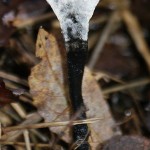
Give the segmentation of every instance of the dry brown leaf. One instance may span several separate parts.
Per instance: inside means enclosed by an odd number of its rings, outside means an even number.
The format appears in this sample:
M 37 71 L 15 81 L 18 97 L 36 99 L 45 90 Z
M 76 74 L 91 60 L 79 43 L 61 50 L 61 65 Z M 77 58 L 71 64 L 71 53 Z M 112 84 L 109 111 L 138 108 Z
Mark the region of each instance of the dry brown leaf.
M 69 118 L 70 111 L 69 113 L 69 108 L 66 79 L 67 76 L 65 72 L 65 67 L 64 63 L 66 58 L 65 56 L 65 52 L 59 49 L 58 45 L 55 38 L 42 29 L 40 29 L 38 35 L 36 46 L 36 56 L 41 58 L 43 60 L 39 64 L 34 67 L 31 72 L 31 76 L 29 78 L 29 83 L 31 91 L 34 101 L 34 103 L 37 107 L 40 114 L 45 120 L 46 122 L 59 121 L 68 121 L 70 117 Z M 112 132 L 112 127 L 114 123 L 106 103 L 102 96 L 102 94 L 98 85 L 88 68 L 86 67 L 83 82 L 83 96 L 84 100 L 87 110 L 87 118 L 92 118 L 98 117 L 103 119 L 96 123 L 88 124 L 91 131 L 89 141 L 91 143 L 93 150 L 95 145 L 95 148 L 99 143 L 104 141 L 108 139 L 114 135 L 113 130 Z M 64 131 L 64 135 L 62 137 L 65 141 L 70 142 L 72 137 L 69 134 L 69 129 L 64 130 L 64 127 L 52 127 L 49 129 L 59 135 Z
M 63 64 L 63 62 L 61 58 L 61 52 L 60 52 L 55 38 L 42 29 L 40 29 L 38 34 L 36 46 L 36 56 L 41 58 L 42 60 L 39 64 L 34 67 L 31 72 L 31 76 L 29 78 L 29 84 L 34 101 L 34 103 L 37 107 L 40 114 L 47 122 L 68 120 L 68 111 L 65 111 L 67 106 L 67 100 L 65 83 L 62 64 Z M 62 127 L 59 127 L 50 129 L 54 132 L 59 133 L 62 131 Z M 68 141 L 68 135 L 64 135 L 64 137 L 62 137 Z

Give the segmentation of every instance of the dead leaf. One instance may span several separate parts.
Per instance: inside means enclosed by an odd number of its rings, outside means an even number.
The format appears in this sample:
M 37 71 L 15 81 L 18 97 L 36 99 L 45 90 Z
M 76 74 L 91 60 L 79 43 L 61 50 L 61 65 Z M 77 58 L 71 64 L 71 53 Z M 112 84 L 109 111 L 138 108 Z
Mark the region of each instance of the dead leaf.
M 67 102 L 67 97 L 65 93 L 66 89 L 66 84 L 64 78 L 65 77 L 62 65 L 64 61 L 61 57 L 61 53 L 57 45 L 56 39 L 51 35 L 42 29 L 40 29 L 39 32 L 37 39 L 36 48 L 36 56 L 42 58 L 42 61 L 32 69 L 31 74 L 29 78 L 29 84 L 34 101 L 34 104 L 38 107 L 38 111 L 45 120 L 45 121 L 49 122 L 56 121 L 62 121 L 69 120 L 69 116 L 68 111 L 65 111 L 68 105 Z M 58 127 L 54 128 L 54 127 L 50 130 L 57 133 L 61 133 L 62 129 L 62 127 Z M 69 138 L 68 134 L 64 135 L 63 139 L 66 139 L 66 141 L 70 141 Z
M 41 58 L 43 60 L 39 64 L 34 67 L 31 72 L 31 76 L 29 78 L 29 82 L 30 90 L 34 100 L 34 103 L 37 107 L 40 114 L 47 122 L 58 121 L 69 121 L 70 117 L 68 98 L 67 85 L 66 78 L 67 76 L 65 72 L 65 61 L 66 63 L 65 51 L 62 49 L 60 50 L 57 43 L 55 38 L 42 29 L 40 29 L 38 35 L 36 46 L 36 56 Z M 99 143 L 104 141 L 108 139 L 114 135 L 113 130 L 112 132 L 112 127 L 114 123 L 106 103 L 102 96 L 102 94 L 98 85 L 88 68 L 86 67 L 83 82 L 83 96 L 84 100 L 87 110 L 87 118 L 93 118 L 98 117 L 103 119 L 98 122 L 89 125 L 91 135 L 90 133 L 89 141 L 92 146 L 93 150 Z M 70 136 L 68 130 L 64 130 L 64 127 L 52 127 L 49 129 L 59 135 L 64 131 L 62 138 L 63 139 L 68 142 L 72 141 Z

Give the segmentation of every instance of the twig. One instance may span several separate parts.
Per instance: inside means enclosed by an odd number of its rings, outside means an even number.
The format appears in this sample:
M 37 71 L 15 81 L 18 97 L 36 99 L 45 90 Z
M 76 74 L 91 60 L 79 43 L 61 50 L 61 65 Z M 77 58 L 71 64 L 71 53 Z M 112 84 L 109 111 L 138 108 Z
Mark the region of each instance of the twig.
M 28 26 L 32 26 L 37 23 L 40 22 L 45 21 L 43 20 L 48 20 L 53 17 L 54 17 L 54 14 L 52 13 L 49 13 L 42 15 L 34 17 L 35 18 L 31 18 L 24 20 L 16 20 L 13 22 L 13 26 L 14 26 L 20 29 L 21 28 L 27 27 Z
M 145 85 L 150 83 L 150 78 L 144 78 L 139 80 L 138 80 L 130 82 L 131 83 L 127 83 L 124 85 L 120 85 L 114 86 L 110 88 L 103 89 L 102 92 L 105 96 L 105 94 L 110 94 L 116 92 L 126 90 L 133 88 L 134 88 Z
M 145 40 L 140 26 L 135 16 L 127 9 L 126 9 L 122 11 L 122 15 L 123 19 L 127 26 L 130 34 L 134 41 L 137 48 L 139 52 L 143 57 L 145 61 L 147 64 L 149 70 L 150 72 L 150 53 L 148 45 Z
M 111 74 L 103 72 L 94 72 L 93 75 L 94 73 L 94 78 L 98 81 L 102 79 L 106 80 L 106 81 L 110 80 L 114 81 L 118 83 L 125 84 L 125 82 L 117 77 L 116 77 Z
M 118 11 L 115 11 L 110 17 L 109 21 L 106 26 L 103 32 L 102 33 L 102 34 L 98 42 L 98 44 L 95 49 L 92 56 L 91 57 L 89 64 L 88 63 L 89 68 L 93 70 L 93 68 L 99 57 L 99 55 L 101 52 L 108 38 L 111 33 L 113 28 L 114 28 L 114 26 L 118 20 L 119 16 Z
M 22 122 L 19 126 L 25 126 L 23 125 L 33 124 L 41 121 L 41 119 L 42 119 L 38 113 L 32 113 L 34 114 L 27 115 L 26 120 Z M 10 129 L 9 134 L 5 133 L 5 131 L 3 130 L 1 131 L 4 131 L 4 134 L 3 134 L 1 139 L 6 141 L 11 140 L 12 140 L 16 139 L 19 135 L 21 135 L 23 131 L 22 130 L 12 131 Z
M 0 141 L 0 144 L 5 145 L 15 145 L 22 146 L 26 146 L 26 143 L 22 142 L 10 142 Z M 45 144 L 39 143 L 38 144 L 34 143 L 30 143 L 30 146 L 34 147 L 35 146 L 41 148 L 46 148 L 50 147 L 49 144 Z
M 2 132 L 1 125 L 1 121 L 0 123 L 0 141 L 1 139 Z M 0 145 L 0 150 L 1 150 L 1 143 Z
M 26 113 L 24 109 L 21 105 L 22 104 L 16 103 L 12 103 L 11 105 L 21 118 L 25 119 L 27 114 Z
M 24 136 L 26 147 L 27 150 L 31 150 L 30 141 L 29 137 L 29 133 L 28 130 L 24 130 L 23 134 Z
M 39 139 L 44 142 L 48 141 L 47 135 L 46 137 L 43 132 L 42 134 L 39 130 L 33 129 L 30 130 L 32 134 L 30 135 L 33 135 Z
M 9 74 L 3 71 L 0 71 L 0 77 L 5 78 L 3 79 L 11 80 L 9 81 L 15 82 L 22 85 L 27 86 L 28 86 L 28 85 L 27 81 L 20 78 L 16 76 L 9 73 Z
M 70 125 L 70 121 L 65 121 L 61 122 L 52 122 L 42 123 L 27 125 L 21 125 L 10 127 L 2 128 L 2 131 L 7 132 L 19 130 L 32 129 L 44 128 L 49 127 L 64 126 L 68 125 L 69 123 Z M 92 118 L 90 119 L 80 120 L 72 121 L 72 125 L 85 124 L 87 124 L 94 123 L 103 119 L 104 118 Z

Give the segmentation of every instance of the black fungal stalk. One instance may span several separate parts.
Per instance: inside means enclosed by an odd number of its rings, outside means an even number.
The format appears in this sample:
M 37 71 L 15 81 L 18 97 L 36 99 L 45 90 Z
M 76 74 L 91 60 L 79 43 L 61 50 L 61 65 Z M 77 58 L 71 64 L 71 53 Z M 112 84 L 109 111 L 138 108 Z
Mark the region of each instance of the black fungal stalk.
M 70 97 L 72 105 L 73 112 L 73 116 L 74 115 L 79 112 L 81 112 L 80 113 L 76 119 L 78 120 L 82 119 L 86 119 L 85 107 L 84 104 L 82 96 L 82 81 L 84 70 L 84 68 L 87 56 L 87 41 L 83 41 L 79 39 L 78 39 L 73 40 L 72 38 L 72 40 L 66 43 L 67 53 L 68 72 L 69 86 Z M 73 128 L 73 134 L 74 142 L 79 143 L 81 142 L 82 143 L 78 148 L 77 150 L 87 150 L 89 149 L 89 145 L 87 142 L 88 132 L 88 128 L 87 124 L 82 124 L 80 125 L 75 125 Z
M 68 32 L 68 34 L 70 38 L 70 41 L 66 42 L 67 56 L 68 71 L 69 89 L 70 97 L 72 106 L 73 114 L 74 115 L 80 112 L 76 119 L 78 120 L 85 119 L 86 119 L 86 116 L 84 102 L 82 96 L 82 82 L 84 70 L 84 67 L 86 62 L 88 50 L 88 42 L 78 38 L 74 38 L 71 33 L 71 29 L 69 27 Z M 87 141 L 88 137 L 88 128 L 87 124 L 80 124 L 82 125 L 77 125 L 73 126 L 73 134 L 74 142 L 77 143 L 78 147 L 77 150 L 89 150 L 90 148 L 90 147 Z M 75 18 L 73 18 L 73 20 L 76 24 Z

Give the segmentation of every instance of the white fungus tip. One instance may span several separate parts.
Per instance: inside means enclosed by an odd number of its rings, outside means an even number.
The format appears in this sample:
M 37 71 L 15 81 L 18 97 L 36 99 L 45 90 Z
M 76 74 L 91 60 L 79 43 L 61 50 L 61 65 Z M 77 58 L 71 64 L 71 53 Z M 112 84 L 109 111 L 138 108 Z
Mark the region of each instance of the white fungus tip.
M 47 0 L 47 1 L 51 6 L 57 17 L 60 22 L 60 25 L 64 35 L 65 41 L 69 41 L 70 39 L 70 35 L 68 35 L 68 30 L 69 28 L 69 32 L 73 38 L 77 38 L 82 39 L 85 41 L 86 41 L 88 37 L 89 25 L 89 21 L 92 16 L 96 6 L 98 4 L 99 0 Z

